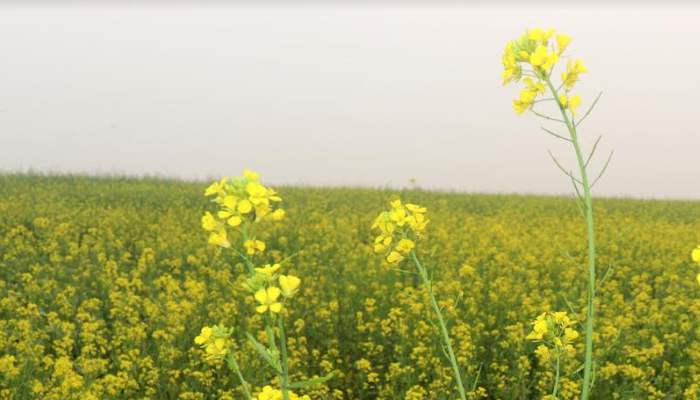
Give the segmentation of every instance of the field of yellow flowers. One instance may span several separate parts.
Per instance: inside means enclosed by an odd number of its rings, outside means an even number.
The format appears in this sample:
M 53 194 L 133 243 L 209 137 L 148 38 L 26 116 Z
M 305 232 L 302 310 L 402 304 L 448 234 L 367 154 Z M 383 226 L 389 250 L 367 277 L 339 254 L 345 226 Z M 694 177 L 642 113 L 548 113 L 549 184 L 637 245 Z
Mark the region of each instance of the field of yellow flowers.
M 312 379 L 336 371 L 332 379 L 297 391 L 314 399 L 455 399 L 452 369 L 440 349 L 440 338 L 418 276 L 377 256 L 373 250 L 374 233 L 370 229 L 379 211 L 397 197 L 428 207 L 431 221 L 421 248 L 423 262 L 429 267 L 470 399 L 539 400 L 551 393 L 553 372 L 539 363 L 535 343 L 526 340 L 535 318 L 544 312 L 566 310 L 577 321 L 584 320 L 586 243 L 578 209 L 566 198 L 506 195 L 470 195 L 409 190 L 336 189 L 279 187 L 287 217 L 262 231 L 259 238 L 268 245 L 267 255 L 277 261 L 294 254 L 285 264 L 285 272 L 300 277 L 303 285 L 287 315 L 289 360 L 294 380 Z M 243 336 L 245 331 L 257 331 L 261 321 L 252 297 L 240 293 L 246 268 L 236 255 L 207 246 L 208 234 L 201 228 L 201 216 L 212 207 L 202 193 L 207 184 L 167 180 L 60 176 L 1 175 L 0 186 L 0 399 L 243 399 L 242 388 L 223 362 L 207 361 L 193 339 L 204 325 L 231 325 L 235 354 L 244 377 L 260 393 L 266 366 Z M 592 399 L 698 399 L 700 395 L 700 291 L 690 253 L 700 238 L 700 202 L 602 199 L 596 202 L 598 257 L 602 277 L 611 268 L 597 295 L 596 368 Z M 583 343 L 579 340 L 560 384 L 559 399 L 575 399 L 580 389 L 576 370 L 583 360 Z M 566 248 L 580 266 L 571 264 L 558 247 Z M 632 228 L 615 244 L 604 246 L 632 224 Z

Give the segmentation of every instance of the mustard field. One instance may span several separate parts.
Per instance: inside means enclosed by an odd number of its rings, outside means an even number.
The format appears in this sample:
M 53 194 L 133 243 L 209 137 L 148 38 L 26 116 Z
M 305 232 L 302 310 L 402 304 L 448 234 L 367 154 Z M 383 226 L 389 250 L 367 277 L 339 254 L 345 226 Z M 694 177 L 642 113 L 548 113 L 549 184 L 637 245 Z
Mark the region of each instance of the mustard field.
M 299 277 L 302 283 L 291 304 L 278 311 L 285 318 L 290 378 L 295 382 L 333 375 L 319 384 L 293 390 L 314 400 L 457 399 L 453 371 L 441 347 L 441 339 L 420 278 L 407 264 L 376 255 L 373 221 L 397 198 L 426 207 L 430 221 L 417 251 L 429 271 L 469 399 L 529 400 L 549 398 L 555 376 L 530 339 L 534 320 L 542 313 L 568 311 L 572 329 L 584 336 L 587 245 L 585 227 L 574 203 L 569 198 L 510 195 L 478 195 L 411 190 L 277 187 L 286 215 L 258 232 L 268 263 L 284 262 L 284 273 Z M 245 334 L 250 331 L 262 341 L 260 299 L 245 291 L 246 265 L 236 254 L 211 245 L 201 217 L 214 208 L 204 194 L 209 182 L 66 176 L 0 175 L 0 399 L 245 399 L 245 394 L 237 377 L 224 362 L 208 356 L 195 342 L 203 327 L 215 324 L 233 329 L 228 345 L 253 393 L 262 400 L 273 377 Z M 700 399 L 700 288 L 690 253 L 700 242 L 700 202 L 595 199 L 598 278 L 595 329 L 595 372 L 591 399 Z M 558 399 L 578 399 L 585 343 L 578 337 L 562 367 Z M 231 244 L 241 248 L 238 237 L 230 237 Z

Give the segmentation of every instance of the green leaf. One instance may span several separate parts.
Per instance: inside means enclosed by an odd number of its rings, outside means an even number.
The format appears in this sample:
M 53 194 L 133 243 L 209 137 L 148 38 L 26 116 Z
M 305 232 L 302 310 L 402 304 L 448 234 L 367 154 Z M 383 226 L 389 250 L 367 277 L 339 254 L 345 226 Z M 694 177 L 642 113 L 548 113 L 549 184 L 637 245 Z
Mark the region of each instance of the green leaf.
M 281 375 L 282 372 L 278 364 L 272 357 L 264 346 L 257 341 L 250 333 L 245 333 L 248 339 L 254 346 L 258 352 L 268 363 L 273 369 Z
M 330 379 L 334 376 L 334 372 L 332 372 L 327 375 L 323 377 L 316 378 L 305 381 L 295 382 L 290 384 L 289 387 L 291 389 L 297 389 L 316 385 L 324 382 Z

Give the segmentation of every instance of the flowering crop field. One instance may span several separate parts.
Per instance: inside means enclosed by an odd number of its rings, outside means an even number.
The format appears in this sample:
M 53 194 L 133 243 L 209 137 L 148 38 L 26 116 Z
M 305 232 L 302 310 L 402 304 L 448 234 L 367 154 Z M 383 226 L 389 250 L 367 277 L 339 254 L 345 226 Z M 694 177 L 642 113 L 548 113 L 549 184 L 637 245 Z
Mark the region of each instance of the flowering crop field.
M 278 187 L 287 216 L 259 234 L 268 247 L 266 255 L 276 262 L 292 254 L 284 268 L 304 282 L 292 306 L 282 310 L 288 323 L 287 341 L 292 378 L 299 381 L 336 373 L 324 383 L 297 391 L 314 399 L 454 399 L 454 378 L 418 276 L 403 265 L 390 264 L 373 252 L 372 222 L 388 202 L 399 197 L 427 207 L 431 221 L 420 249 L 424 263 L 428 265 L 470 399 L 546 399 L 555 376 L 535 354 L 536 344 L 526 339 L 535 318 L 543 312 L 567 310 L 573 319 L 583 321 L 586 298 L 584 227 L 575 205 L 567 198 L 506 195 L 472 195 L 423 191 Z M 0 399 L 243 399 L 243 390 L 225 363 L 207 360 L 193 340 L 203 326 L 215 323 L 232 327 L 232 347 L 243 375 L 257 394 L 268 383 L 269 373 L 243 332 L 258 332 L 262 316 L 255 312 L 255 299 L 241 289 L 246 280 L 243 260 L 208 245 L 200 220 L 211 203 L 202 195 L 207 184 L 167 180 L 57 176 L 4 175 L 0 177 Z M 700 240 L 700 202 L 600 199 L 595 202 L 600 288 L 596 298 L 596 369 L 592 399 L 698 399 L 700 391 L 700 292 L 689 252 Z M 560 382 L 559 399 L 573 399 L 579 395 L 578 367 L 583 361 L 583 341 L 574 344 L 574 355 Z M 560 246 L 572 254 L 574 264 L 560 251 Z M 627 233 L 607 247 L 622 231 Z

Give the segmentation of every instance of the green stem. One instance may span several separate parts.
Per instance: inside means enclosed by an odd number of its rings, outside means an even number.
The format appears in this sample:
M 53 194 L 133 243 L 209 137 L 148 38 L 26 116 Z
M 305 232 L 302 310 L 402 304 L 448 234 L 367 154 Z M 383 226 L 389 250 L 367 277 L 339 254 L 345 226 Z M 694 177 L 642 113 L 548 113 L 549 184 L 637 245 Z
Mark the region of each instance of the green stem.
M 282 382 L 281 387 L 282 385 L 283 400 L 289 400 L 289 393 L 288 389 L 289 381 L 289 372 L 287 351 L 286 340 L 284 329 L 283 317 L 280 315 L 278 320 L 278 324 L 280 340 L 282 360 L 283 365 L 282 366 L 283 374 L 281 378 Z
M 429 295 L 432 306 L 437 316 L 441 331 L 443 341 L 447 349 L 448 357 L 451 363 L 457 383 L 461 399 L 466 400 L 466 395 L 459 368 L 452 346 L 450 337 L 439 307 L 432 289 L 432 285 L 428 277 L 426 270 L 417 257 L 415 251 L 411 250 L 411 257 L 417 268 L 424 284 Z
M 275 340 L 274 332 L 272 330 L 272 324 L 270 320 L 270 318 L 268 314 L 267 313 L 264 317 L 265 326 L 265 330 L 268 340 L 268 344 L 270 349 L 273 353 L 277 353 L 277 348 Z M 280 360 L 276 359 L 276 363 L 280 362 L 278 361 Z
M 245 254 L 245 249 L 243 249 L 243 253 L 240 253 L 243 257 L 246 263 L 246 266 L 248 270 L 251 277 L 255 274 L 254 266 L 252 262 L 249 257 L 242 255 Z M 245 241 L 249 240 L 249 236 L 247 230 L 247 225 L 244 221 L 241 225 L 241 235 L 244 242 L 245 244 Z
M 229 366 L 237 375 L 243 387 L 246 399 L 249 400 L 254 400 L 248 388 L 248 386 L 233 355 L 230 351 L 227 357 L 227 361 Z
M 593 358 L 594 309 L 596 269 L 595 268 L 595 248 L 594 233 L 593 212 L 591 191 L 586 168 L 586 164 L 578 140 L 576 127 L 571 121 L 567 113 L 566 108 L 562 106 L 556 89 L 552 84 L 548 76 L 544 76 L 544 80 L 552 92 L 571 136 L 571 140 L 575 150 L 580 169 L 582 185 L 584 190 L 585 215 L 586 219 L 589 252 L 588 263 L 588 290 L 586 328 L 585 359 L 583 385 L 581 396 L 581 400 L 588 400 L 590 395 Z
M 553 391 L 552 396 L 552 400 L 556 400 L 557 398 L 558 387 L 560 376 L 560 356 L 558 352 L 557 354 L 556 363 L 555 378 Z

